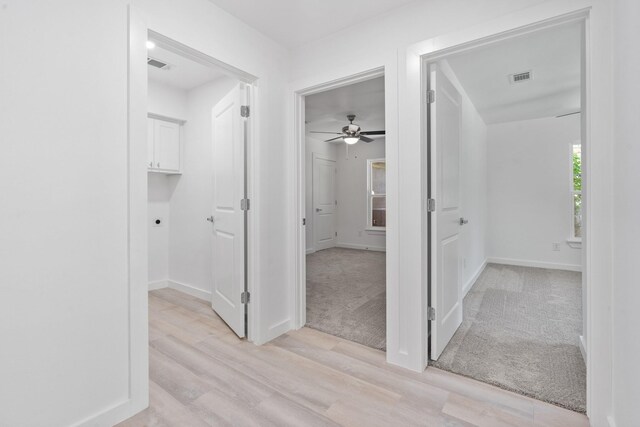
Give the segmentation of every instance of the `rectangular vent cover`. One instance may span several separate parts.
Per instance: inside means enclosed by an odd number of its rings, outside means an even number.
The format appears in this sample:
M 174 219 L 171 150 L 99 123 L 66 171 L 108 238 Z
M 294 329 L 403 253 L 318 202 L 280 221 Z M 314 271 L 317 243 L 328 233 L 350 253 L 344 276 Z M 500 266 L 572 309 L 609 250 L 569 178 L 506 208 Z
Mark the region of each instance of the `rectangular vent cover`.
M 147 60 L 147 64 L 154 67 L 161 69 L 168 67 L 168 64 L 152 58 L 148 57 Z
M 511 84 L 520 83 L 527 81 L 532 80 L 533 76 L 531 71 L 525 71 L 527 72 L 516 73 L 509 75 L 509 80 Z

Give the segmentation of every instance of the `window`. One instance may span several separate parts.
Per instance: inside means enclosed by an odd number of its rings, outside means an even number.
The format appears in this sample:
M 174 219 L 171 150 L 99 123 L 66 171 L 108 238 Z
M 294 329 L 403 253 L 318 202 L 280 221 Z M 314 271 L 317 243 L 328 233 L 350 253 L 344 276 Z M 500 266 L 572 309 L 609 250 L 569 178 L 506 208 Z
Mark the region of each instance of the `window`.
M 581 146 L 580 142 L 572 145 L 572 215 L 572 233 L 571 238 L 580 241 L 582 237 L 582 169 Z
M 368 159 L 367 164 L 367 229 L 385 230 L 386 226 L 386 163 L 385 159 Z

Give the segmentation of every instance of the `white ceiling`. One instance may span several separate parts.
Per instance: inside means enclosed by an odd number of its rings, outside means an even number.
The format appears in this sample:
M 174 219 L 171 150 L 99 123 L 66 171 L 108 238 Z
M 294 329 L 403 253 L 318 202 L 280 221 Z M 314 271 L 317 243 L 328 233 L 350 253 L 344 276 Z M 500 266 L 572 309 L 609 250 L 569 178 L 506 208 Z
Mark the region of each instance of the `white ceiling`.
M 148 78 L 152 81 L 184 90 L 189 90 L 214 80 L 228 76 L 219 70 L 201 64 L 177 54 L 156 46 L 152 49 L 148 50 L 148 56 L 166 63 L 171 66 L 168 68 L 160 69 L 148 65 Z
M 343 126 L 349 124 L 346 115 L 355 114 L 354 124 L 360 125 L 363 131 L 385 130 L 384 83 L 384 76 L 370 80 L 311 95 L 305 97 L 305 112 L 306 132 L 315 131 L 340 132 Z M 332 135 L 317 135 L 309 134 L 320 139 L 329 139 Z
M 581 50 L 581 31 L 580 24 L 571 24 L 565 26 L 539 31 L 513 39 L 503 41 L 448 57 L 449 64 L 474 105 L 486 124 L 547 117 L 574 112 L 580 110 Z M 533 74 L 533 80 L 517 84 L 511 84 L 507 75 L 530 70 Z
M 360 25 L 363 21 L 415 0 L 253 0 L 210 0 L 211 2 L 285 47 L 292 48 L 323 37 L 348 27 Z

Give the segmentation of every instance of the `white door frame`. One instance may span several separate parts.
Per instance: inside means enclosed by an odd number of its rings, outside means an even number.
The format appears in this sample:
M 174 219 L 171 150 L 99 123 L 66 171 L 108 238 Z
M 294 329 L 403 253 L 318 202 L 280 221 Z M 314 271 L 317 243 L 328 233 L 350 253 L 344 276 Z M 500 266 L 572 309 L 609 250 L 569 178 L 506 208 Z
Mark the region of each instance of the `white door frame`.
M 425 147 L 427 143 L 427 111 L 426 92 L 428 73 L 428 64 L 455 52 L 457 53 L 528 33 L 572 22 L 584 22 L 583 31 L 584 40 L 582 56 L 583 79 L 582 88 L 582 138 L 584 158 L 583 162 L 584 168 L 583 176 L 585 181 L 584 214 L 584 235 L 582 244 L 583 256 L 583 289 L 586 289 L 586 330 L 587 342 L 586 349 L 587 381 L 587 403 L 588 413 L 592 403 L 592 379 L 593 365 L 591 354 L 594 347 L 592 336 L 594 311 L 598 309 L 592 295 L 595 281 L 590 266 L 593 259 L 592 246 L 587 244 L 587 236 L 591 235 L 594 223 L 590 220 L 594 212 L 593 205 L 589 202 L 593 179 L 591 166 L 592 138 L 590 122 L 592 117 L 591 98 L 592 94 L 590 37 L 590 9 L 580 9 L 561 15 L 515 25 L 513 20 L 504 20 L 501 26 L 490 23 L 475 29 L 475 36 L 468 30 L 429 40 L 410 46 L 406 51 L 407 69 L 407 85 L 408 103 L 420 110 L 419 133 Z M 423 272 L 423 295 L 428 298 L 430 274 L 427 268 Z M 436 185 L 428 179 L 428 174 L 424 174 L 422 183 L 423 199 L 427 198 L 429 185 Z M 429 160 L 427 150 L 423 150 L 421 160 L 426 171 Z M 424 366 L 428 364 L 428 339 L 424 341 Z M 432 237 L 424 233 L 423 247 L 429 247 Z M 423 327 L 425 332 L 424 337 L 428 336 L 428 322 L 425 314 Z M 411 66 L 418 66 L 418 73 L 415 69 L 409 71 Z M 424 301 L 425 310 L 429 301 Z
M 294 316 L 292 328 L 298 329 L 306 325 L 306 241 L 305 226 L 303 222 L 306 217 L 305 161 L 306 157 L 305 130 L 305 97 L 314 94 L 384 76 L 384 67 L 379 67 L 374 69 L 294 91 L 293 115 L 294 131 L 293 139 L 294 143 L 294 177 L 295 183 L 294 206 L 292 230 L 295 241 L 295 253 L 294 257 L 295 269 L 294 285 L 292 292 L 292 312 Z M 389 333 L 389 328 L 387 328 L 387 336 Z
M 257 220 L 258 216 L 256 199 L 260 196 L 254 192 L 257 165 L 252 154 L 259 143 L 259 134 L 255 129 L 259 122 L 260 112 L 257 107 L 259 94 L 257 85 L 259 78 L 148 28 L 144 15 L 137 8 L 129 6 L 128 120 L 128 157 L 129 169 L 127 180 L 129 199 L 128 223 L 129 227 L 129 314 L 130 324 L 129 373 L 129 394 L 126 407 L 116 417 L 124 419 L 138 412 L 148 406 L 149 398 L 148 345 L 148 305 L 147 200 L 147 66 L 146 62 L 147 54 L 146 41 L 150 35 L 159 46 L 207 66 L 212 66 L 222 70 L 250 87 L 251 120 L 247 127 L 246 172 L 247 195 L 252 201 L 247 220 L 247 247 L 246 263 L 248 270 L 246 277 L 248 291 L 253 293 L 256 289 L 255 270 L 250 267 L 257 264 L 259 250 L 253 240 L 258 228 Z M 248 304 L 248 341 L 260 341 L 258 323 L 256 304 Z

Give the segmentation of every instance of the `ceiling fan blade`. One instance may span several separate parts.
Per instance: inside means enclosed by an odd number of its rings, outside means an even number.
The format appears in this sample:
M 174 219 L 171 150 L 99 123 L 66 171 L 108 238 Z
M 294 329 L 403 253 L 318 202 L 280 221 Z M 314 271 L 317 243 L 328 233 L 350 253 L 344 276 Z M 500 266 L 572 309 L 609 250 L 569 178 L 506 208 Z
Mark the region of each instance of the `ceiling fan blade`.
M 361 131 L 360 134 L 363 135 L 385 135 L 385 130 L 381 130 L 377 131 Z
M 329 134 L 341 135 L 342 133 L 335 132 L 331 132 L 315 131 L 310 131 L 310 133 L 314 133 Z
M 342 137 L 344 136 L 340 136 L 338 137 L 326 140 L 323 142 L 329 142 L 334 141 L 340 139 L 344 138 Z
M 365 136 L 361 134 L 360 133 L 359 138 L 360 140 L 366 142 L 366 143 L 370 143 L 370 142 L 374 141 L 374 140 Z

